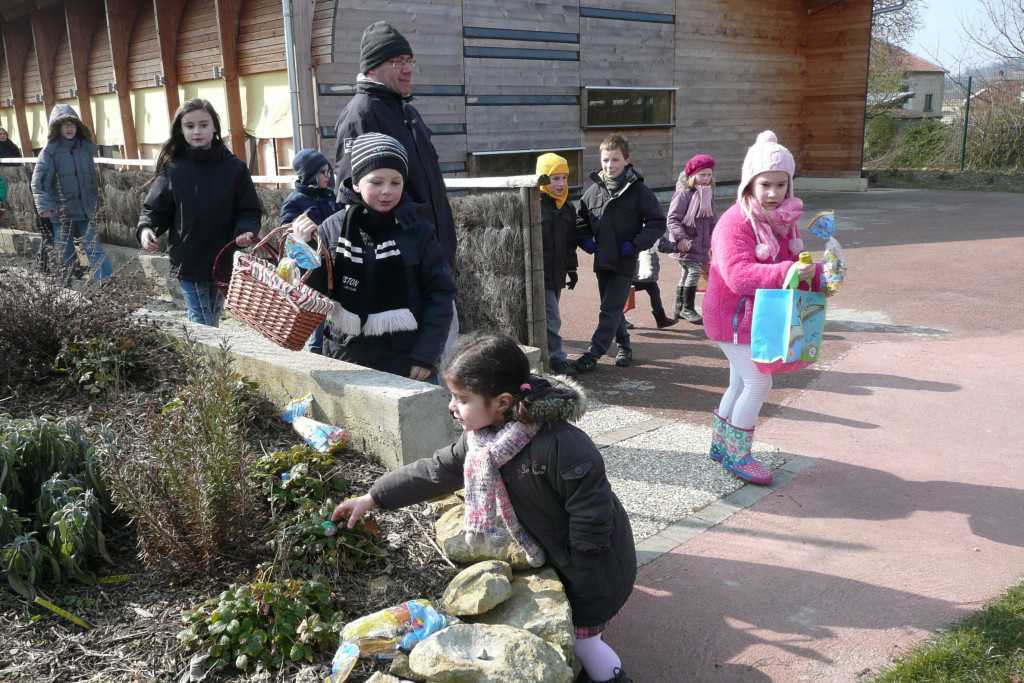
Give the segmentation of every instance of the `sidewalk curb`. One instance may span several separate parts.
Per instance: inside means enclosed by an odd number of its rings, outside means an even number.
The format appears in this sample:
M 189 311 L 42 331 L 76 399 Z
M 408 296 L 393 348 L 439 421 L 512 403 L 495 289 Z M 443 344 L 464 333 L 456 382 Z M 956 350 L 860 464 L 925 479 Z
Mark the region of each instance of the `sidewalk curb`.
M 672 524 L 637 544 L 636 548 L 638 568 L 648 564 L 702 533 L 725 521 L 738 512 L 751 506 L 759 500 L 789 485 L 798 474 L 818 461 L 813 458 L 791 454 L 784 465 L 774 472 L 774 480 L 771 486 L 765 487 L 746 484 L 737 490 L 689 516 Z

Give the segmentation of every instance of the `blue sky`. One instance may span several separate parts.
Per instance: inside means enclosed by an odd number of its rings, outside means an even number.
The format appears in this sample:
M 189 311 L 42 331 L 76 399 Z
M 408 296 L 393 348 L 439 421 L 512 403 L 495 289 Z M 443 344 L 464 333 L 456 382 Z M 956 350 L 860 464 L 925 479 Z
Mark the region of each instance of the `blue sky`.
M 908 47 L 913 52 L 930 61 L 938 61 L 942 66 L 955 71 L 957 62 L 962 62 L 964 66 L 975 66 L 990 61 L 987 55 L 982 54 L 963 36 L 962 25 L 966 17 L 977 17 L 982 10 L 979 0 L 926 0 L 926 6 L 921 13 L 921 27 Z

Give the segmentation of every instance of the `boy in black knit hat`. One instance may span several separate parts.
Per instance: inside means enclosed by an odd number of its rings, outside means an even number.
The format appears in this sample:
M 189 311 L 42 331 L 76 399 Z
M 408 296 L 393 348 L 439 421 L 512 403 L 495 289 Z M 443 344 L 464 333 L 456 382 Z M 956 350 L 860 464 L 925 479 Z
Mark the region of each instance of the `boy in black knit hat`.
M 437 370 L 452 319 L 455 288 L 453 277 L 431 224 L 418 216 L 415 205 L 402 194 L 410 165 L 406 150 L 395 138 L 379 133 L 366 133 L 355 138 L 350 146 L 351 174 L 343 183 L 342 202 L 347 206 L 317 227 L 307 216 L 299 216 L 293 223 L 293 233 L 302 240 L 325 240 L 333 257 L 333 287 L 328 286 L 326 268 L 317 269 L 308 283 L 335 299 L 335 307 L 327 321 L 323 353 L 338 359 L 419 380 L 436 382 Z

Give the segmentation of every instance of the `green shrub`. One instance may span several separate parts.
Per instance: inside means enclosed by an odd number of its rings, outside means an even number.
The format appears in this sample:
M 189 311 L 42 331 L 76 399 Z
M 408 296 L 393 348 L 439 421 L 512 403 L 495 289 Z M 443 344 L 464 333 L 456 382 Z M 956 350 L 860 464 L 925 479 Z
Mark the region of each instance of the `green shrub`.
M 136 528 L 141 557 L 148 565 L 186 575 L 208 570 L 217 558 L 236 558 L 251 553 L 256 530 L 265 519 L 249 465 L 255 458 L 249 437 L 257 421 L 268 420 L 267 404 L 252 383 L 235 373 L 226 347 L 206 354 L 193 344 L 183 348 L 184 377 L 172 400 L 150 413 L 131 417 L 138 423 L 134 430 L 127 427 L 103 456 L 104 474 L 114 501 L 131 517 Z
M 314 661 L 315 656 L 327 653 L 337 640 L 328 585 L 322 581 L 285 579 L 281 581 L 233 584 L 217 598 L 210 599 L 193 609 L 184 612 L 183 620 L 187 627 L 178 633 L 179 641 L 190 647 L 204 647 L 212 660 L 209 665 L 216 669 L 232 666 L 245 671 L 259 662 L 267 669 L 278 668 L 287 662 Z
M 877 159 L 891 152 L 898 133 L 898 123 L 890 114 L 880 114 L 869 119 L 867 126 L 865 151 L 867 158 L 872 160 Z
M 32 598 L 36 586 L 46 581 L 59 581 L 65 576 L 91 584 L 95 579 L 90 567 L 99 557 L 110 563 L 102 528 L 107 506 L 100 478 L 97 454 L 76 423 L 68 421 L 56 422 L 46 418 L 19 421 L 0 416 L 0 561 L 10 586 L 28 599 Z
M 949 154 L 953 144 L 953 130 L 948 126 L 935 119 L 928 119 L 907 126 L 901 138 L 894 160 L 894 166 L 902 168 L 919 168 L 949 164 Z

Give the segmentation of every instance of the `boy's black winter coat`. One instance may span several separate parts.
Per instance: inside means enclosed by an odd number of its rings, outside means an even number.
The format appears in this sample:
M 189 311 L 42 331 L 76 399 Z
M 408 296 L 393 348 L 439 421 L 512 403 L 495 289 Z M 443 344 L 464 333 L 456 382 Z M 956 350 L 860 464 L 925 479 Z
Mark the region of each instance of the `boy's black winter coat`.
M 643 177 L 631 166 L 627 166 L 626 172 L 631 175 L 625 187 L 612 197 L 597 173 L 592 173 L 590 177 L 594 184 L 587 188 L 580 201 L 577 224 L 577 237 L 580 242 L 591 237 L 596 243 L 597 248 L 594 257 L 594 271 L 610 270 L 622 275 L 632 276 L 636 273 L 638 254 L 651 248 L 666 231 L 666 218 L 657 197 L 643 182 Z M 633 243 L 634 253 L 628 256 L 620 256 L 620 249 L 623 242 Z
M 454 273 L 456 244 L 455 223 L 447 197 L 438 155 L 431 141 L 431 133 L 417 110 L 409 103 L 412 98 L 403 99 L 398 93 L 380 84 L 369 81 L 359 81 L 356 86 L 356 94 L 341 113 L 336 128 L 337 147 L 335 159 L 339 191 L 339 202 L 343 201 L 341 189 L 344 181 L 351 177 L 351 162 L 345 145 L 363 133 L 376 132 L 388 135 L 398 140 L 405 148 L 409 157 L 409 172 L 405 186 L 405 194 L 419 206 L 424 218 L 434 226 L 448 263 Z
M 149 228 L 159 235 L 169 230 L 170 262 L 180 279 L 202 282 L 212 281 L 211 272 L 216 255 L 228 243 L 243 233 L 259 234 L 262 208 L 247 166 L 221 144 L 216 142 L 209 150 L 188 150 L 173 159 L 154 181 L 147 194 L 136 231 L 137 240 L 143 228 Z
M 623 606 L 631 593 L 636 575 L 636 555 L 631 527 L 623 507 L 610 488 L 600 454 L 590 438 L 578 428 L 566 422 L 556 422 L 544 426 L 524 449 L 500 470 L 516 515 L 522 525 L 544 549 L 548 560 L 563 580 L 573 612 L 575 626 L 597 626 L 610 620 Z M 420 460 L 384 476 L 375 483 L 369 493 L 382 508 L 393 509 L 450 493 L 463 487 L 463 466 L 467 451 L 467 440 L 464 434 L 457 442 L 437 451 L 432 458 Z
M 307 210 L 309 218 L 319 225 L 339 210 L 335 195 L 335 191 L 331 188 L 324 188 L 306 186 L 298 187 L 287 196 L 281 208 L 280 223 L 285 224 L 290 223 Z
M 571 202 L 566 201 L 560 210 L 551 196 L 541 194 L 541 212 L 544 260 L 545 290 L 561 291 L 565 285 L 567 272 L 577 270 L 576 239 L 575 229 L 576 219 L 576 211 Z
M 455 285 L 453 277 L 431 226 L 420 219 L 416 206 L 406 199 L 394 211 L 399 223 L 390 237 L 395 240 L 403 258 L 408 305 L 417 322 L 418 329 L 373 337 L 357 336 L 343 346 L 329 338 L 325 339 L 324 354 L 341 360 L 407 377 L 413 365 L 437 369 L 448 334 L 454 312 Z M 318 239 L 325 240 L 334 259 L 336 274 L 340 267 L 336 246 L 343 230 L 346 206 L 320 224 Z M 328 290 L 325 268 L 319 268 L 306 283 L 333 298 L 333 293 Z M 355 210 L 359 209 L 350 190 L 344 189 L 343 196 Z M 340 284 L 335 276 L 334 289 L 340 289 Z

